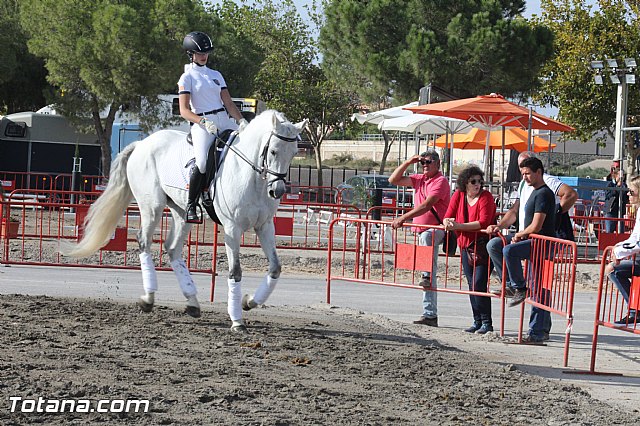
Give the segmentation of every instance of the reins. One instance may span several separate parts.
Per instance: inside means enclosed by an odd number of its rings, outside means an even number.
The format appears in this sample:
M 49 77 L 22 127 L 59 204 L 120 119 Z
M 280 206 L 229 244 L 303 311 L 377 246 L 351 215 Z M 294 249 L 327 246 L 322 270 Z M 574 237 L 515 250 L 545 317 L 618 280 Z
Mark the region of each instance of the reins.
M 270 184 L 279 180 L 285 180 L 287 173 L 279 173 L 269 169 L 266 163 L 267 153 L 270 145 L 271 139 L 274 136 L 279 139 L 286 142 L 296 142 L 301 139 L 299 135 L 292 138 L 280 135 L 272 131 L 267 142 L 264 147 L 260 156 L 262 165 L 259 169 L 251 160 L 247 158 L 245 154 L 241 152 L 234 147 L 227 141 L 225 141 L 225 145 L 245 162 L 256 172 L 260 175 L 263 180 L 266 180 L 268 174 L 275 176 L 275 179 L 269 180 L 268 184 Z

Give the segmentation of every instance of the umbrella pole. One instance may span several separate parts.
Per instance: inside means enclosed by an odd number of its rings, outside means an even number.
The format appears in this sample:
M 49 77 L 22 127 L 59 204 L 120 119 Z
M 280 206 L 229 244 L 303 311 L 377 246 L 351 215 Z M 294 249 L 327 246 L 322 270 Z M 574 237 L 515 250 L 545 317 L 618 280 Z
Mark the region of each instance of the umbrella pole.
M 492 176 L 488 173 L 490 173 L 490 169 L 489 165 L 490 165 L 489 151 L 490 137 L 490 127 L 487 131 L 486 141 L 484 153 L 484 166 L 485 176 L 486 180 L 490 182 L 492 181 Z
M 501 143 L 502 141 L 501 152 L 501 177 L 500 192 L 499 197 L 500 195 L 501 208 L 504 212 L 503 206 L 504 202 L 505 177 L 505 147 L 506 131 L 505 126 L 502 126 L 502 138 Z

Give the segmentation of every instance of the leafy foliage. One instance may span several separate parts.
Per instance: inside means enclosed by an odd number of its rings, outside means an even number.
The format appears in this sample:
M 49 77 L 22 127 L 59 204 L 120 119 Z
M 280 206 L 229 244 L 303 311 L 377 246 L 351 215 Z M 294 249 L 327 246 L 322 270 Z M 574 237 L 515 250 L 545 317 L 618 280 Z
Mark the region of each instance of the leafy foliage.
M 49 87 L 45 79 L 46 74 L 43 61 L 28 53 L 26 36 L 20 25 L 18 11 L 18 4 L 16 0 L 0 0 L 0 9 L 3 13 L 3 17 L 0 21 L 0 69 L 0 114 L 8 114 L 21 111 L 36 110 L 42 107 L 46 104 L 44 93 Z
M 353 0 L 335 0 L 325 5 L 326 25 L 321 29 L 320 46 L 328 75 L 340 82 L 341 86 L 357 92 L 365 100 L 369 102 L 392 96 L 401 101 L 413 100 L 422 86 L 432 83 L 462 97 L 497 92 L 509 97 L 528 94 L 537 84 L 537 74 L 541 65 L 552 53 L 553 34 L 543 26 L 532 26 L 520 16 L 524 6 L 524 0 L 509 0 L 444 2 L 435 0 L 373 0 L 365 2 Z
M 314 149 L 318 171 L 322 168 L 320 147 L 324 139 L 347 121 L 355 102 L 352 93 L 342 89 L 326 78 L 322 68 L 317 63 L 317 52 L 312 32 L 307 23 L 303 21 L 291 0 L 258 0 L 249 5 L 244 2 L 239 6 L 230 0 L 224 0 L 216 13 L 235 30 L 238 36 L 253 41 L 251 48 L 256 48 L 263 59 L 253 83 L 254 96 L 266 102 L 267 106 L 284 112 L 291 121 L 298 121 L 308 117 L 310 123 L 305 132 Z M 318 173 L 319 183 L 321 185 L 322 174 Z
M 117 111 L 124 106 L 131 112 L 139 112 L 142 125 L 148 127 L 158 120 L 159 94 L 174 90 L 184 62 L 181 44 L 183 36 L 194 28 L 210 28 L 215 26 L 206 16 L 200 3 L 194 0 L 157 0 L 153 2 L 134 0 L 124 2 L 113 0 L 20 0 L 20 18 L 22 26 L 29 34 L 28 46 L 32 53 L 45 60 L 49 83 L 60 89 L 55 99 L 56 109 L 76 123 L 91 123 L 97 133 L 102 149 L 103 173 L 108 174 L 111 161 L 110 139 L 112 126 Z M 106 118 L 101 118 L 101 113 L 106 110 Z

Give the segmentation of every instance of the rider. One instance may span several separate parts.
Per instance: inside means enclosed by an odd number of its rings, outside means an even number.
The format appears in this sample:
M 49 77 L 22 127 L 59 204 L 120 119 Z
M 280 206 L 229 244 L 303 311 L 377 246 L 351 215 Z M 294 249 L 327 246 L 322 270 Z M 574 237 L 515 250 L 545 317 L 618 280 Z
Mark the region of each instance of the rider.
M 206 33 L 196 31 L 186 35 L 183 41 L 183 47 L 186 51 L 190 60 L 178 82 L 180 115 L 191 123 L 191 133 L 196 165 L 192 168 L 190 178 L 188 200 L 185 219 L 187 223 L 201 223 L 196 207 L 205 177 L 208 152 L 217 134 L 229 129 L 241 131 L 248 124 L 232 100 L 223 77 L 221 73 L 206 66 L 209 53 L 213 50 L 212 41 Z M 238 124 L 230 118 L 237 119 Z

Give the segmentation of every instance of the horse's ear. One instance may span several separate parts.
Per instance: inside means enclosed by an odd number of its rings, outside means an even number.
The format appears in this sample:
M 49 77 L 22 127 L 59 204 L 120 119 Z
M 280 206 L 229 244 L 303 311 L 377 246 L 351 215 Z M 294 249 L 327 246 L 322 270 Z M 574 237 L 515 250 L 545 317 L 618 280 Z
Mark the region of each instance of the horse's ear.
M 301 132 L 306 128 L 309 122 L 309 120 L 308 119 L 304 119 L 304 120 L 300 122 L 295 124 L 294 126 Z

